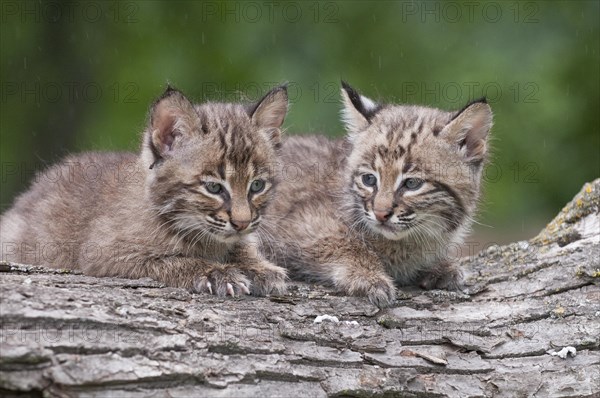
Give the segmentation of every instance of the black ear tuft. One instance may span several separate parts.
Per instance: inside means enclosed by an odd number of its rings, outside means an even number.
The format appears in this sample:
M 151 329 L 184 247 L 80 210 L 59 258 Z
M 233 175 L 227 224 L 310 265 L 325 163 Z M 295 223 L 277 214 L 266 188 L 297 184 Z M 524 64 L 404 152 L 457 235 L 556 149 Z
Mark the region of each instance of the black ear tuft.
M 155 102 L 161 101 L 160 100 L 160 99 L 167 97 L 175 92 L 181 93 L 182 92 L 175 87 L 170 84 L 172 83 L 167 83 L 167 85 L 164 92 L 163 93 Z
M 458 148 L 473 165 L 481 164 L 481 161 L 485 159 L 488 149 L 487 142 L 489 133 L 493 123 L 493 114 L 491 109 L 485 98 L 482 98 L 471 102 L 461 110 L 457 112 L 444 128 L 438 135 L 447 140 Z
M 381 105 L 375 103 L 365 97 L 361 96 L 360 93 L 353 88 L 346 82 L 343 80 L 341 80 L 342 87 L 347 94 L 351 102 L 354 107 L 366 120 L 370 122 L 371 118 L 381 109 Z M 369 103 L 365 103 L 366 100 Z
M 343 80 L 341 82 L 342 87 L 341 94 L 343 106 L 341 110 L 341 117 L 348 133 L 348 137 L 352 142 L 363 131 L 367 129 L 376 113 L 380 111 L 383 107 L 374 101 L 362 95 Z
M 252 118 L 254 114 L 262 103 L 269 98 L 270 99 L 283 95 L 287 98 L 287 92 L 288 82 L 285 82 L 280 85 L 272 89 L 263 96 L 260 100 L 255 103 L 246 106 L 246 110 L 250 118 Z
M 469 102 L 458 111 L 455 114 L 452 118 L 451 120 L 453 120 L 455 119 L 468 108 L 473 105 L 477 103 L 482 103 L 487 104 L 487 100 L 485 96 L 477 99 L 473 100 Z

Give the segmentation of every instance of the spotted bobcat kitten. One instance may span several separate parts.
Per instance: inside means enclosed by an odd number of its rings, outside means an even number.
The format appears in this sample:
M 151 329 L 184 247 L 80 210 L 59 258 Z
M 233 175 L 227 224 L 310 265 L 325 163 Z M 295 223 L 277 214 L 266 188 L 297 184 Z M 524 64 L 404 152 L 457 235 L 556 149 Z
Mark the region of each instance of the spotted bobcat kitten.
M 281 293 L 285 287 L 286 271 L 263 259 L 257 251 L 253 232 L 261 221 L 261 215 L 271 198 L 274 182 L 272 166 L 280 141 L 280 129 L 287 111 L 287 89 L 283 86 L 274 89 L 253 106 L 223 103 L 192 104 L 180 91 L 170 88 L 151 106 L 148 125 L 143 134 L 141 153 L 87 153 L 70 157 L 40 175 L 30 189 L 19 197 L 12 208 L 0 220 L 1 259 L 53 267 L 78 268 L 88 275 L 133 278 L 149 277 L 171 286 L 224 295 Z
M 273 246 L 270 256 L 288 267 L 295 276 L 327 283 L 348 294 L 366 296 L 376 305 L 387 306 L 395 299 L 396 284 L 405 285 L 419 282 L 424 288 L 458 288 L 462 274 L 445 255 L 451 246 L 462 243 L 475 211 L 480 191 L 482 169 L 487 153 L 487 137 L 492 124 L 492 112 L 485 100 L 474 101 L 456 113 L 426 107 L 377 104 L 343 83 L 342 95 L 344 104 L 342 115 L 348 131 L 344 141 L 331 141 L 321 137 L 291 137 L 284 142 L 282 149 L 282 180 L 278 186 L 278 200 L 269 211 L 267 224 L 272 235 L 280 238 Z

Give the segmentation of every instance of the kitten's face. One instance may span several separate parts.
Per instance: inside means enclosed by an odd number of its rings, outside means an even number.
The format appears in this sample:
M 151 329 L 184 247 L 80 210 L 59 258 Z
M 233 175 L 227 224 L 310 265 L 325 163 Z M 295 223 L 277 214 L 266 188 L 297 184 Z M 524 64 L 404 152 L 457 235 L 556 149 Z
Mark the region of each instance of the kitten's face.
M 486 134 L 492 120 L 478 119 L 479 112 L 486 116 L 487 104 L 474 104 L 476 112 L 467 108 L 463 112 L 469 112 L 466 119 L 455 114 L 429 108 L 402 106 L 377 106 L 373 103 L 367 103 L 373 113 L 369 114 L 367 108 L 362 109 L 367 114 L 361 127 L 351 132 L 349 137 L 353 148 L 348 160 L 348 174 L 352 207 L 355 220 L 376 234 L 391 240 L 398 240 L 410 234 L 417 238 L 434 237 L 446 233 L 451 233 L 465 223 L 474 211 L 479 192 L 482 162 L 485 154 L 485 136 L 477 135 L 480 122 L 486 120 Z M 475 131 L 472 136 L 468 136 L 470 130 Z M 346 122 L 349 115 L 345 112 Z
M 163 220 L 182 237 L 193 243 L 203 240 L 210 239 L 226 243 L 233 243 L 255 230 L 261 220 L 261 214 L 272 195 L 274 178 L 272 166 L 279 140 L 279 128 L 287 107 L 287 96 L 281 96 L 278 109 L 248 109 L 238 104 L 202 104 L 186 110 L 188 114 L 171 124 L 175 136 L 170 144 L 171 138 L 159 140 L 159 145 L 166 145 L 169 156 L 162 156 L 150 172 L 148 183 L 149 194 Z M 280 112 L 280 118 L 269 125 L 268 121 L 258 119 L 257 112 Z

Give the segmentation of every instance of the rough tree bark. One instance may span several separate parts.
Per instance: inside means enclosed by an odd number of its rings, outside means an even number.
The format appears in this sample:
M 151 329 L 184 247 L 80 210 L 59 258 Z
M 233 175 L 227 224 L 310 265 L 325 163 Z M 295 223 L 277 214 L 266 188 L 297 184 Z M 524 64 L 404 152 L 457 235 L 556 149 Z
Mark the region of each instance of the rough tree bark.
M 5 263 L 0 265 L 1 292 L 0 395 L 93 396 L 285 396 L 289 397 L 356 396 L 457 397 L 520 396 L 600 396 L 600 179 L 588 184 L 536 238 L 500 247 L 496 245 L 462 262 L 468 273 L 468 287 L 464 294 L 403 288 L 394 307 L 380 312 L 364 299 L 340 296 L 318 286 L 295 283 L 286 297 L 225 299 L 191 294 L 181 289 L 166 288 L 150 280 L 97 279 L 78 274 Z M 565 359 L 550 354 L 569 345 L 578 353 Z M 340 322 L 314 323 L 315 317 L 326 314 L 338 317 Z

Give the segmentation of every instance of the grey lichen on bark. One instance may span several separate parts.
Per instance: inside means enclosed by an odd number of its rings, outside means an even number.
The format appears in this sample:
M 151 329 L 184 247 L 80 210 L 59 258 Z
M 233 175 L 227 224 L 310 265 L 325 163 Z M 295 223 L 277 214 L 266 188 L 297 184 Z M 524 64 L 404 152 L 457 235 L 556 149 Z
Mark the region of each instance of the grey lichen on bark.
M 576 240 L 581 239 L 582 235 L 597 234 L 600 227 L 598 223 L 600 208 L 600 185 L 597 180 L 591 183 L 586 183 L 572 201 L 567 204 L 561 211 L 546 227 L 538 236 L 533 239 L 533 243 L 546 246 L 555 242 L 562 246 L 564 246 Z

